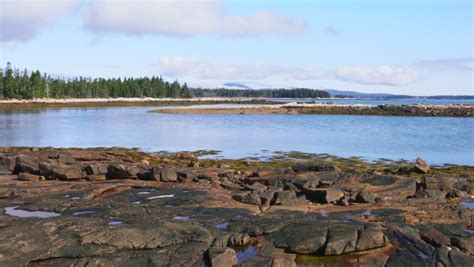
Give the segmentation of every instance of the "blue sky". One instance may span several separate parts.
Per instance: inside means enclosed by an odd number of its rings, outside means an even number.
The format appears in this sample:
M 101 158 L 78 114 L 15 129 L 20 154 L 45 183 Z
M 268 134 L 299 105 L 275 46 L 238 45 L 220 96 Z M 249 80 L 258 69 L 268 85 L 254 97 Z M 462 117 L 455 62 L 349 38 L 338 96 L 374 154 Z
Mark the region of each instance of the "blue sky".
M 362 1 L 252 1 L 248 0 L 232 1 L 191 1 L 141 0 L 137 1 L 89 0 L 0 0 L 0 58 L 3 65 L 9 60 L 18 68 L 38 69 L 54 74 L 68 76 L 112 77 L 161 75 L 170 80 L 186 81 L 193 86 L 216 87 L 228 82 L 241 82 L 256 87 L 293 87 L 328 88 L 366 92 L 383 92 L 418 95 L 457 94 L 474 94 L 473 81 L 473 5 L 471 0 L 438 1 L 434 0 Z

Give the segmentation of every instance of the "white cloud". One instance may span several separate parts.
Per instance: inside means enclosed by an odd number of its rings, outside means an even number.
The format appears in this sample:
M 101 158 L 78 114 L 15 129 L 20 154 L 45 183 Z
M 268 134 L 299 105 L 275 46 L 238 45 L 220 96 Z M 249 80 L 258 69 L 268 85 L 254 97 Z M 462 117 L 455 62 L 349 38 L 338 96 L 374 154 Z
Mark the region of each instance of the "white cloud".
M 22 42 L 30 40 L 36 36 L 40 30 L 53 24 L 59 17 L 64 15 L 73 10 L 79 4 L 74 0 L 52 0 L 46 1 L 24 0 L 0 0 L 0 41 L 5 42 Z
M 474 57 L 463 57 L 459 58 L 450 58 L 430 60 L 425 60 L 417 62 L 416 66 L 420 68 L 432 71 L 462 71 L 460 72 L 469 71 L 473 71 L 474 69 L 472 65 L 474 61 Z
M 258 11 L 249 16 L 233 14 L 226 11 L 221 1 L 215 0 L 194 1 L 184 0 L 155 0 L 125 1 L 103 0 L 91 0 L 84 8 L 83 18 L 85 29 L 95 33 L 121 33 L 129 35 L 142 35 L 149 34 L 186 37 L 193 36 L 246 37 L 260 36 L 266 34 L 287 37 L 292 37 L 302 34 L 306 28 L 306 24 L 303 19 L 288 18 L 269 11 Z
M 163 75 L 174 78 L 183 77 L 192 77 L 200 79 L 216 80 L 235 79 L 242 79 L 259 80 L 277 76 L 287 78 L 298 80 L 306 80 L 319 79 L 329 77 L 330 73 L 313 67 L 311 68 L 287 67 L 265 64 L 241 65 L 202 61 L 180 57 L 162 57 L 157 65 L 154 66 L 156 71 Z
M 373 69 L 370 69 L 358 66 L 345 66 L 337 68 L 335 75 L 336 78 L 342 80 L 352 82 L 356 82 L 362 84 L 378 84 L 396 86 L 405 85 L 414 82 L 417 78 L 417 73 L 413 70 L 407 67 L 402 66 L 386 65 L 380 65 Z

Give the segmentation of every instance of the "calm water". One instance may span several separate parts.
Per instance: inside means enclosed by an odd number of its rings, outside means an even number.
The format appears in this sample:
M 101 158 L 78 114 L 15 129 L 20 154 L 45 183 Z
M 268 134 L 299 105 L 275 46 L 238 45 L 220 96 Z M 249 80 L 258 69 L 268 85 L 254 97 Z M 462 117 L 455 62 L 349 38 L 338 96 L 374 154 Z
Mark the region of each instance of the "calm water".
M 247 157 L 262 154 L 262 150 L 277 151 L 296 151 L 333 154 L 341 156 L 361 156 L 371 160 L 381 158 L 414 160 L 418 155 L 433 164 L 442 164 L 446 163 L 474 165 L 474 118 L 455 118 L 325 115 L 182 115 L 147 113 L 157 107 L 138 107 L 136 108 L 76 108 L 0 111 L 0 146 L 106 147 L 112 146 L 137 147 L 145 151 L 161 151 L 208 150 L 212 149 L 223 151 L 222 155 L 231 158 Z
M 467 104 L 474 105 L 474 99 L 438 99 L 395 99 L 385 100 L 381 99 L 379 100 L 373 99 L 333 99 L 329 100 L 325 99 L 271 99 L 272 101 L 281 102 L 308 102 L 325 103 L 330 102 L 338 104 L 372 104 L 376 105 L 389 104 L 401 105 L 402 104 L 416 104 L 435 105 L 458 104 Z

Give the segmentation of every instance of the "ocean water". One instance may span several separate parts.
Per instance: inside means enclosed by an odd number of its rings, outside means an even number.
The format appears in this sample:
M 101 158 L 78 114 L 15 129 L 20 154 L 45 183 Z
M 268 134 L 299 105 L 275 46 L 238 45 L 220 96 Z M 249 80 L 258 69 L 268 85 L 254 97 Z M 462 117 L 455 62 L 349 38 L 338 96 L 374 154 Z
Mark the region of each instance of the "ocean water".
M 210 115 L 164 114 L 146 112 L 157 107 L 112 107 L 108 108 L 77 108 L 0 110 L 0 146 L 42 146 L 65 147 L 107 147 L 114 146 L 139 148 L 144 151 L 173 151 L 219 150 L 224 158 L 239 158 L 262 155 L 271 151 L 296 151 L 316 153 L 327 153 L 345 157 L 358 156 L 371 160 L 382 158 L 414 160 L 418 155 L 432 164 L 459 164 L 474 165 L 474 118 L 422 117 L 329 115 L 224 115 L 220 114 Z

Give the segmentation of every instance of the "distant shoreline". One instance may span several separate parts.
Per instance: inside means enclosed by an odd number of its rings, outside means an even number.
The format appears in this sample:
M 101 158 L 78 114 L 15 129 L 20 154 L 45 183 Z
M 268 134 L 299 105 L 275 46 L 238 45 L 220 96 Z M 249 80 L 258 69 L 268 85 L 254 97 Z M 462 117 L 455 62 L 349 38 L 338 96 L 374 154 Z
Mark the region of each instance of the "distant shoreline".
M 151 111 L 156 113 L 177 114 L 327 114 L 368 115 L 406 116 L 454 117 L 474 117 L 474 105 L 461 105 L 457 104 L 441 105 L 382 105 L 360 104 L 319 104 L 288 103 L 277 105 L 255 105 L 232 107 L 218 107 L 206 106 L 194 107 L 168 108 Z
M 139 106 L 169 106 L 173 105 L 180 106 L 184 106 L 200 104 L 276 104 L 270 100 L 259 98 L 215 98 L 191 98 L 187 99 L 183 98 L 76 98 L 54 99 L 28 99 L 30 100 L 18 99 L 0 100 L 0 108 L 24 108 L 47 107 L 116 107 Z

